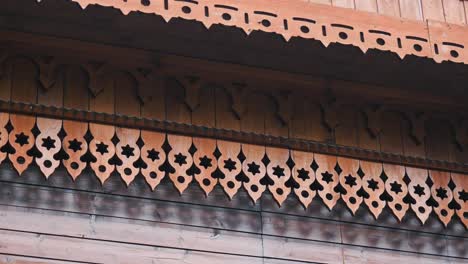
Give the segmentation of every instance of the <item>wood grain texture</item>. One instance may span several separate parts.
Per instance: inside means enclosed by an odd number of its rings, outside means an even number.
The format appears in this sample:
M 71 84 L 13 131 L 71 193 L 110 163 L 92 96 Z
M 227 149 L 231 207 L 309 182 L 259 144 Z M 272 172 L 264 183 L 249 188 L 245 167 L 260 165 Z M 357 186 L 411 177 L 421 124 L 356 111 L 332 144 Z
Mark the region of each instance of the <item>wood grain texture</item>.
M 422 7 L 422 9 L 424 16 L 425 19 L 430 19 L 442 21 L 445 21 L 444 6 L 443 0 L 423 0 L 421 1 Z
M 377 0 L 377 5 L 379 13 L 380 14 L 386 15 L 389 16 L 400 17 L 400 7 L 399 0 Z
M 400 0 L 400 3 L 401 17 L 404 18 L 416 20 L 423 20 L 421 7 L 420 5 L 420 1 L 406 0 Z
M 405 169 L 403 166 L 384 164 L 383 169 L 387 177 L 385 184 L 385 189 L 388 194 L 392 197 L 392 201 L 388 201 L 387 203 L 396 217 L 401 221 L 409 207 L 410 206 L 403 201 L 408 192 L 408 189 L 406 185 L 401 183 L 405 175 Z
M 462 25 L 466 24 L 466 19 L 464 7 L 464 1 L 450 0 L 443 0 L 443 9 L 446 23 L 450 23 Z

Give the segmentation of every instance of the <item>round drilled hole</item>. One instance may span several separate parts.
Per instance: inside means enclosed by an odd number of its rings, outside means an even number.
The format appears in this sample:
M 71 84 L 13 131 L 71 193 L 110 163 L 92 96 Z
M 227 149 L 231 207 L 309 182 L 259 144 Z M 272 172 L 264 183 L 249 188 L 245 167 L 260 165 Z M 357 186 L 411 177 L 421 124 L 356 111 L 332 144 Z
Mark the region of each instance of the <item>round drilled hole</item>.
M 333 198 L 334 197 L 330 194 L 326 194 L 326 198 L 329 200 L 332 200 Z
M 348 38 L 348 34 L 344 32 L 340 32 L 339 35 L 340 38 L 344 40 Z
M 46 160 L 45 162 L 44 160 L 44 165 L 46 168 L 50 168 L 52 166 L 52 162 L 50 160 Z
M 460 55 L 459 54 L 457 51 L 453 50 L 451 50 L 450 53 L 451 56 L 455 58 L 456 58 Z
M 191 8 L 187 6 L 183 6 L 182 8 L 182 12 L 186 14 L 192 13 L 191 12 Z
M 149 178 L 155 179 L 157 177 L 157 173 L 155 172 L 150 172 L 149 176 L 151 177 Z
M 282 195 L 284 192 L 281 188 L 277 188 L 276 191 L 276 192 L 278 195 Z
M 376 42 L 378 42 L 376 43 L 382 46 L 385 45 L 385 40 L 381 38 L 377 38 Z
M 371 203 L 374 208 L 377 208 L 378 206 L 378 202 L 374 201 Z
M 395 209 L 398 211 L 401 211 L 402 209 L 402 205 L 398 203 L 395 205 Z
M 130 175 L 132 174 L 132 170 L 129 168 L 125 168 L 124 171 L 125 175 L 129 176 Z
M 418 44 L 414 44 L 413 46 L 414 50 L 418 52 L 422 51 L 422 46 Z
M 261 21 L 261 24 L 265 27 L 270 27 L 271 26 L 271 22 L 268 20 L 265 19 Z
M 150 4 L 150 0 L 141 0 L 141 4 L 144 6 L 149 6 Z
M 70 165 L 70 167 L 74 170 L 78 169 L 79 166 L 77 162 L 72 162 Z
M 211 183 L 212 182 L 208 179 L 203 179 L 203 181 L 202 181 L 205 186 L 209 186 Z
M 100 165 L 98 168 L 99 171 L 101 172 L 105 172 L 106 171 L 106 167 L 104 165 Z
M 250 189 L 252 190 L 250 191 L 257 192 L 258 190 L 258 186 L 256 185 L 252 185 Z
M 227 13 L 223 13 L 222 16 L 223 19 L 227 21 L 231 20 L 231 18 L 232 18 L 230 14 Z
M 301 26 L 300 28 L 301 32 L 305 33 L 309 33 L 310 31 L 310 29 L 306 26 Z
M 232 189 L 233 187 L 234 189 L 235 184 L 233 183 L 235 182 L 229 181 L 227 184 L 228 187 Z
M 355 197 L 351 197 L 349 200 L 351 204 L 355 204 L 357 202 Z
M 185 178 L 183 176 L 179 176 L 177 179 L 178 182 L 180 183 L 184 183 L 185 182 Z
M 445 217 L 446 216 L 448 215 L 448 212 L 444 209 L 441 210 L 441 215 Z
M 25 158 L 21 156 L 17 158 L 17 162 L 20 164 L 24 164 L 25 162 Z
M 426 211 L 424 207 L 420 206 L 419 208 L 418 206 L 418 211 L 421 213 L 425 213 L 425 211 Z
M 306 191 L 302 191 L 301 194 L 304 198 L 308 198 L 309 197 L 309 193 Z

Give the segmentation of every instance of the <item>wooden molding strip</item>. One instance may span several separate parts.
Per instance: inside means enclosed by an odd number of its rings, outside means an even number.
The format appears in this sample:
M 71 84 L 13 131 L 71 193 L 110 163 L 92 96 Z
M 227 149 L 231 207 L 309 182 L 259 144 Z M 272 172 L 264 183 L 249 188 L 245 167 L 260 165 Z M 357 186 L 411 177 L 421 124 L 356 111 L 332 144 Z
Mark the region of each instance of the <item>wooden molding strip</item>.
M 62 163 L 74 181 L 78 178 L 84 168 L 89 165 L 103 185 L 113 172 L 117 172 L 126 184 L 130 185 L 137 175 L 142 175 L 153 191 L 163 179 L 168 178 L 181 195 L 195 181 L 208 196 L 216 185 L 220 186 L 231 199 L 243 188 L 254 203 L 268 190 L 280 207 L 289 196 L 295 196 L 306 209 L 318 196 L 331 211 L 341 199 L 354 215 L 364 204 L 377 219 L 384 207 L 388 207 L 400 222 L 411 208 L 423 225 L 433 211 L 446 227 L 456 216 L 468 228 L 468 177 L 463 174 L 384 163 L 310 152 L 210 138 L 206 138 L 121 127 L 112 125 L 36 117 L 9 113 L 0 113 L 0 144 L 0 163 L 8 158 L 20 176 L 34 162 L 48 179 Z
M 331 7 L 326 5 L 314 4 L 299 0 L 277 1 L 273 3 L 267 0 L 243 1 L 220 0 L 214 1 L 162 0 L 127 0 L 123 1 L 107 0 L 72 0 L 84 8 L 90 5 L 98 5 L 118 8 L 124 15 L 133 11 L 160 15 L 167 22 L 174 18 L 199 21 L 208 29 L 215 24 L 238 27 L 248 34 L 254 31 L 261 31 L 280 34 L 287 41 L 293 37 L 319 40 L 325 46 L 334 43 L 357 46 L 365 53 L 368 49 L 375 49 L 394 52 L 401 58 L 410 55 L 431 58 L 437 62 L 449 61 L 468 64 L 468 27 L 429 20 L 425 22 L 389 17 L 367 12 L 356 11 L 344 8 Z

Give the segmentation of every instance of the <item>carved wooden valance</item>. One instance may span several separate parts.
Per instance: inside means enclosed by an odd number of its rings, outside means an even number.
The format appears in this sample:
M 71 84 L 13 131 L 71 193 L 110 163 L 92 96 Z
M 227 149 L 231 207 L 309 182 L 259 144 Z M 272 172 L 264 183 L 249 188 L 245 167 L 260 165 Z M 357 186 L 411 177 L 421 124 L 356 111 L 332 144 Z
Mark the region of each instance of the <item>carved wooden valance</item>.
M 28 116 L 2 112 L 0 116 L 0 162 L 8 159 L 20 175 L 34 162 L 48 178 L 60 165 L 64 166 L 73 179 L 77 179 L 85 167 L 89 166 L 103 184 L 116 171 L 127 185 L 131 184 L 137 175 L 142 175 L 152 190 L 156 189 L 163 178 L 167 177 L 181 194 L 194 182 L 208 195 L 218 184 L 232 200 L 241 187 L 255 203 L 268 190 L 280 206 L 290 196 L 295 196 L 306 209 L 314 199 L 320 199 L 331 211 L 339 200 L 343 201 L 353 214 L 362 207 L 366 207 L 377 219 L 385 207 L 389 208 L 400 221 L 411 209 L 423 224 L 432 212 L 446 225 L 456 218 L 468 226 L 468 175 L 376 162 L 261 145 L 246 144 L 237 142 L 173 134 L 93 123 Z
M 293 37 L 298 37 L 317 40 L 327 47 L 331 43 L 337 43 L 359 47 L 364 52 L 370 49 L 375 49 L 394 52 L 401 58 L 410 55 L 432 58 L 437 62 L 450 61 L 460 63 L 468 63 L 468 53 L 466 47 L 468 43 L 468 27 L 429 20 L 425 22 L 388 17 L 366 12 L 309 3 L 305 1 L 296 0 L 271 2 L 266 0 L 244 1 L 222 1 L 162 0 L 72 0 L 84 8 L 93 4 L 117 8 L 125 14 L 133 11 L 161 15 L 166 22 L 174 18 L 179 18 L 198 21 L 208 28 L 215 24 L 240 28 L 247 34 L 256 31 L 260 31 L 276 33 L 288 40 Z

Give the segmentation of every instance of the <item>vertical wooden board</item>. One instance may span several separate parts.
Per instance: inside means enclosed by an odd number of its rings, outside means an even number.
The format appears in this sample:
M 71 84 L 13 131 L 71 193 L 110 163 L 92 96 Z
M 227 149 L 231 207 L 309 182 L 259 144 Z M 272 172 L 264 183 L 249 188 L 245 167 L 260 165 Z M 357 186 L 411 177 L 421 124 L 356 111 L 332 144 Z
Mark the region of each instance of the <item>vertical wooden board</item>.
M 362 148 L 372 150 L 380 151 L 380 149 L 379 138 L 377 137 L 372 136 L 367 127 L 364 115 L 362 113 L 358 115 L 358 137 L 359 147 Z
M 89 129 L 93 137 L 93 138 L 89 144 L 89 148 L 92 155 L 96 158 L 96 162 L 91 162 L 91 167 L 102 184 L 108 179 L 110 175 L 115 169 L 115 165 L 109 164 L 109 160 L 115 155 L 115 147 L 112 141 L 112 139 L 115 133 L 115 127 L 110 125 L 105 125 L 94 123 L 89 123 Z M 115 97 L 116 95 L 114 79 L 114 75 L 109 73 L 100 77 L 97 81 L 98 86 L 103 88 L 97 95 L 90 97 L 89 107 L 91 111 L 110 113 L 114 113 L 115 109 Z
M 166 120 L 179 123 L 191 124 L 191 114 L 190 110 L 184 102 L 185 93 L 184 88 L 176 80 L 167 80 L 165 89 L 166 101 Z
M 449 208 L 449 203 L 453 200 L 453 195 L 452 191 L 449 187 L 450 177 L 450 173 L 441 171 L 430 170 L 429 175 L 433 183 L 431 190 L 432 197 L 439 205 L 433 208 L 433 209 L 442 223 L 447 227 L 448 224 L 451 220 L 454 214 L 454 210 Z
M 11 101 L 11 65 L 7 65 L 6 61 L 3 61 L 0 65 L 0 100 L 7 101 Z M 0 112 L 0 148 L 7 144 L 9 135 L 5 127 L 9 120 L 9 113 Z M 0 151 L 0 164 L 6 159 L 7 153 Z
M 33 103 L 37 103 L 38 85 L 38 70 L 35 64 L 31 60 L 24 58 L 17 58 L 12 60 L 12 65 L 10 77 L 11 87 L 11 100 L 20 102 Z
M 467 175 L 455 173 L 451 173 L 451 178 L 456 187 L 453 191 L 453 194 L 456 202 L 460 205 L 460 209 L 457 209 L 456 212 L 461 222 L 464 224 L 465 228 L 468 228 L 468 205 L 467 207 L 468 199 L 468 179 Z
M 382 115 L 382 120 L 381 124 L 382 128 L 382 132 L 380 134 L 380 141 L 381 151 L 386 152 L 397 154 L 403 154 L 403 148 L 401 131 L 402 131 L 401 127 L 402 119 L 400 114 L 393 112 L 384 112 Z
M 403 166 L 388 164 L 384 164 L 383 167 L 385 173 L 387 177 L 385 184 L 385 188 L 387 192 L 392 198 L 393 200 L 387 203 L 390 208 L 399 221 L 401 221 L 409 207 L 410 206 L 403 201 L 409 190 L 403 180 L 405 173 L 405 169 Z
M 170 164 L 175 170 L 169 173 L 169 177 L 176 188 L 181 195 L 192 181 L 194 176 L 188 175 L 187 170 L 191 167 L 193 163 L 193 159 L 189 151 L 192 144 L 192 139 L 191 137 L 176 135 L 167 135 L 168 142 L 171 147 L 171 151 L 167 154 L 167 158 Z
M 424 224 L 428 218 L 432 210 L 426 203 L 429 199 L 431 195 L 430 189 L 426 182 L 429 175 L 427 170 L 425 169 L 406 167 L 406 172 L 412 181 L 408 185 L 408 191 L 415 201 L 415 204 L 411 204 L 411 207 L 422 224 Z
M 62 143 L 58 135 L 62 127 L 62 120 L 38 117 L 36 121 L 37 126 L 40 132 L 36 139 L 36 146 L 43 156 L 36 158 L 36 163 L 47 178 L 52 174 L 61 162 L 53 157 L 60 151 Z M 59 107 L 63 107 L 63 101 L 64 81 L 63 68 L 61 68 L 59 72 L 56 73 L 55 80 L 51 86 L 46 88 L 42 87 L 38 89 L 38 103 L 42 105 L 47 105 Z
M 1 148 L 7 144 L 9 136 L 6 126 L 9 120 L 9 114 L 7 113 L 0 112 L 0 148 Z M 0 151 L 0 164 L 4 161 L 7 155 L 7 153 Z
M 424 18 L 426 20 L 428 19 L 440 21 L 445 21 L 444 14 L 444 7 L 443 0 L 423 0 L 421 1 Z
M 357 126 L 358 118 L 358 111 L 353 107 L 350 106 L 346 107 L 346 106 L 340 108 L 338 112 L 338 125 L 335 130 L 335 140 L 336 144 L 341 145 L 354 147 L 358 147 L 358 130 Z
M 261 146 L 248 144 L 242 144 L 242 151 L 246 158 L 245 159 L 242 164 L 243 172 L 249 180 L 243 183 L 243 187 L 247 192 L 254 203 L 261 197 L 262 193 L 266 190 L 266 186 L 260 183 L 261 179 L 266 175 L 266 168 L 262 160 L 265 155 L 265 146 Z
M 400 9 L 399 0 L 377 0 L 377 7 L 380 14 L 389 16 L 400 17 Z
M 290 137 L 295 138 L 311 140 L 322 142 L 326 141 L 330 138 L 330 134 L 326 127 L 323 124 L 320 107 L 316 104 L 315 104 L 311 98 L 303 97 L 295 97 L 293 103 L 293 111 L 291 120 L 290 131 Z
M 165 120 L 166 116 L 166 109 L 165 82 L 162 77 L 156 78 L 150 78 L 150 81 L 148 81 L 148 86 L 142 87 L 140 85 L 139 89 L 141 89 L 140 97 L 143 102 L 141 108 L 141 117 L 151 119 L 161 120 Z
M 64 159 L 62 162 L 65 167 L 74 181 L 78 177 L 86 166 L 86 163 L 81 160 L 81 157 L 88 151 L 88 144 L 84 137 L 88 129 L 88 123 L 68 120 L 63 120 L 63 129 L 65 130 L 66 134 L 62 142 L 64 151 L 69 155 L 68 159 Z M 80 67 L 70 66 L 64 68 L 64 101 L 64 108 L 87 110 L 89 109 L 89 90 L 88 85 L 89 83 L 87 74 Z
M 213 177 L 214 172 L 218 166 L 216 158 L 214 155 L 216 148 L 216 140 L 207 138 L 201 138 L 193 137 L 193 144 L 197 150 L 194 155 L 194 165 L 201 171 L 194 176 L 199 185 L 205 193 L 206 197 L 213 190 L 219 179 Z
M 384 181 L 380 178 L 384 166 L 380 163 L 365 161 L 360 161 L 360 167 L 364 175 L 362 179 L 362 183 L 363 189 L 370 195 L 364 201 L 371 212 L 375 219 L 379 219 L 378 218 L 386 204 L 384 200 L 380 199 L 380 196 L 384 193 L 385 189 L 385 185 Z
M 373 12 L 377 12 L 377 0 L 357 0 L 356 2 L 355 0 L 356 9 L 362 11 Z
M 464 1 L 456 0 L 443 0 L 443 9 L 446 23 L 460 24 L 461 25 L 466 24 L 465 10 L 464 7 Z M 445 20 L 441 20 L 439 21 L 443 21 Z
M 338 7 L 348 8 L 353 9 L 355 8 L 355 1 L 353 0 L 332 0 L 332 5 Z
M 309 152 L 305 152 L 293 150 L 291 152 L 292 159 L 294 160 L 295 165 L 292 171 L 292 176 L 299 185 L 299 187 L 294 189 L 294 191 L 299 199 L 304 208 L 307 208 L 312 201 L 316 195 L 316 191 L 313 191 L 310 187 L 316 179 L 315 174 L 312 168 L 312 164 L 314 160 L 314 154 Z
M 402 129 L 402 139 L 404 152 L 403 154 L 407 156 L 420 157 L 424 157 L 426 156 L 425 149 L 424 135 L 421 135 L 420 142 L 417 142 L 410 134 L 411 128 L 411 124 L 406 120 L 401 123 Z
M 359 160 L 355 159 L 346 158 L 338 157 L 337 161 L 341 169 L 341 172 L 339 176 L 339 180 L 342 187 L 346 190 L 346 194 L 342 194 L 341 198 L 354 215 L 359 208 L 363 200 L 363 198 L 359 196 L 357 192 L 361 189 L 362 183 L 360 176 L 358 175 L 359 165 Z
M 334 188 L 338 185 L 339 179 L 337 172 L 335 171 L 335 167 L 337 163 L 337 157 L 328 155 L 319 154 L 315 154 L 314 159 L 318 167 L 315 173 L 316 179 L 323 189 L 318 191 L 318 193 L 329 210 L 332 210 L 335 205 L 340 198 L 340 193 L 335 191 Z
M 448 122 L 441 120 L 428 120 L 425 127 L 426 129 L 426 139 L 425 137 L 426 154 L 427 158 L 431 159 L 442 160 L 448 161 L 449 159 L 452 138 L 453 138 L 450 132 L 450 125 Z
M 331 5 L 331 1 L 333 0 L 310 0 L 311 4 L 312 3 L 320 4 Z
M 254 92 L 245 97 L 246 103 L 246 110 L 245 114 L 241 118 L 241 132 L 250 132 L 264 134 L 265 132 L 265 115 L 268 110 L 267 108 L 267 103 L 268 99 L 265 95 L 255 92 Z
M 151 131 L 141 130 L 141 137 L 144 143 L 140 153 L 142 160 L 146 163 L 146 168 L 142 168 L 141 172 L 152 191 L 160 184 L 161 180 L 165 177 L 165 173 L 161 171 L 160 166 L 162 166 L 166 159 L 166 155 L 162 147 L 166 138 L 166 135 L 162 133 Z
M 128 185 L 132 182 L 140 170 L 133 165 L 140 157 L 140 150 L 137 144 L 137 142 L 140 136 L 140 130 L 136 129 L 117 127 L 116 130 L 116 134 L 119 139 L 119 141 L 116 146 L 116 153 L 118 158 L 122 161 L 122 165 L 117 165 L 116 168 L 124 182 Z M 120 115 L 139 117 L 140 115 L 140 108 L 141 104 L 137 94 L 137 87 L 134 78 L 126 73 L 122 73 L 115 76 L 115 81 L 114 88 L 116 92 L 115 101 L 115 114 Z
M 404 18 L 416 20 L 423 20 L 422 13 L 422 11 L 419 0 L 400 0 L 400 3 L 401 17 Z
M 215 104 L 215 87 L 206 85 L 201 87 L 199 95 L 199 104 L 196 108 L 192 113 L 192 124 L 201 126 L 210 127 L 215 127 L 215 120 L 216 114 L 215 116 L 216 111 Z
M 290 169 L 287 164 L 291 152 L 287 149 L 282 148 L 266 147 L 266 153 L 270 161 L 267 166 L 266 171 L 269 176 L 273 181 L 273 184 L 268 186 L 269 191 L 271 192 L 275 200 L 280 207 L 285 200 L 286 200 L 288 196 L 292 189 L 286 186 L 287 181 L 290 179 L 291 175 Z
M 265 134 L 270 135 L 287 138 L 289 135 L 289 130 L 288 125 L 290 122 L 290 110 L 289 112 L 290 104 L 288 100 L 279 101 L 275 102 L 270 96 L 265 99 Z M 283 113 L 280 113 L 283 109 L 287 109 L 289 111 Z M 287 119 L 283 121 L 281 118 Z M 282 114 L 284 115 L 281 117 L 279 116 Z
M 215 106 L 216 110 L 216 128 L 222 128 L 230 130 L 240 131 L 240 117 L 236 116 L 232 108 L 233 100 L 227 91 L 227 90 L 220 88 L 216 88 L 215 91 L 216 102 Z
M 217 140 L 217 147 L 221 154 L 218 159 L 218 169 L 223 173 L 224 177 L 220 178 L 219 181 L 220 184 L 223 188 L 225 193 L 232 199 L 242 185 L 242 183 L 235 178 L 242 170 L 243 165 L 238 157 L 241 151 L 241 144 L 239 143 L 220 140 Z

